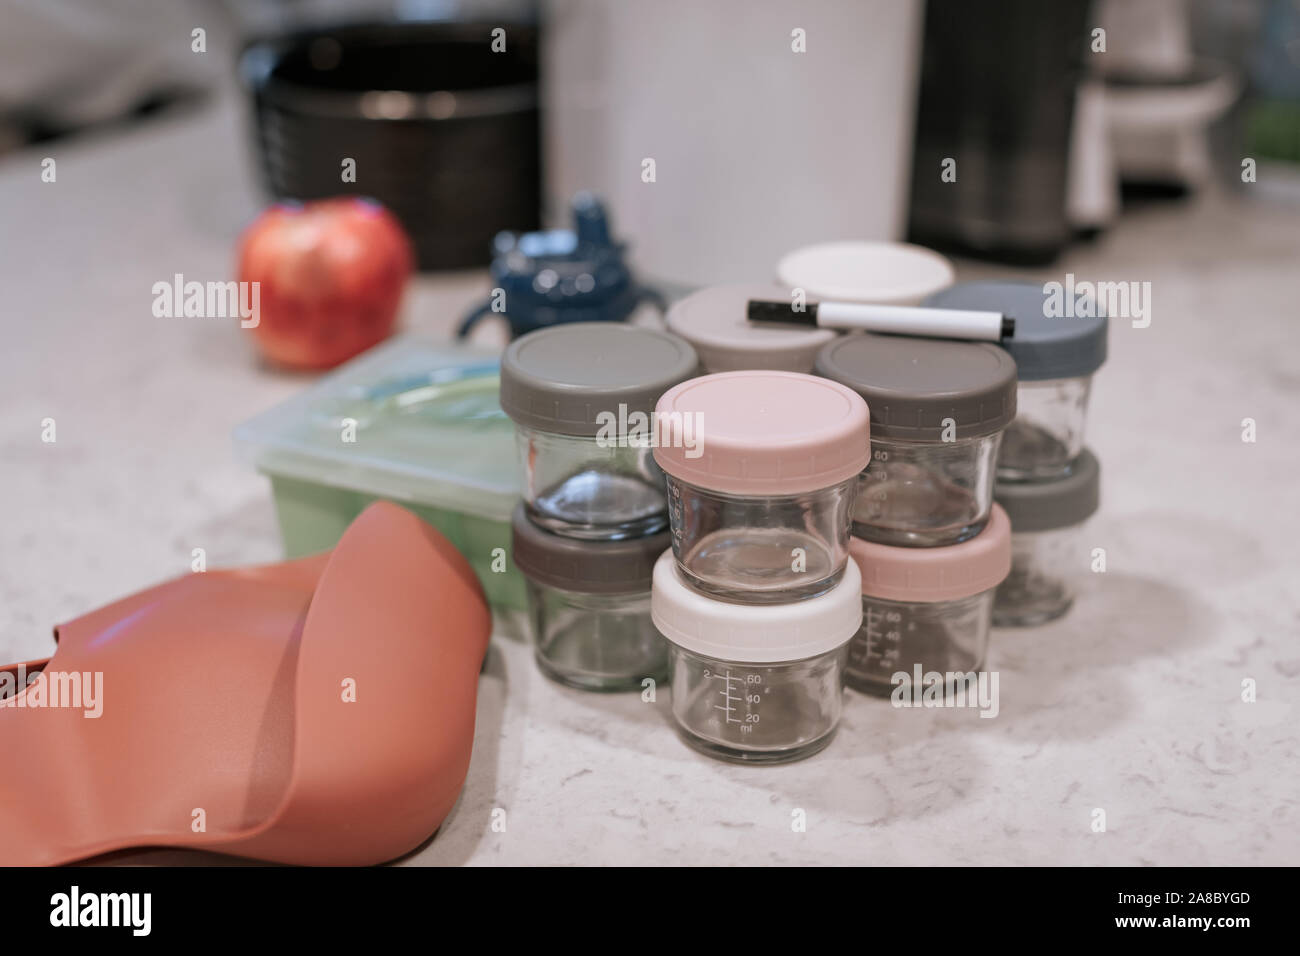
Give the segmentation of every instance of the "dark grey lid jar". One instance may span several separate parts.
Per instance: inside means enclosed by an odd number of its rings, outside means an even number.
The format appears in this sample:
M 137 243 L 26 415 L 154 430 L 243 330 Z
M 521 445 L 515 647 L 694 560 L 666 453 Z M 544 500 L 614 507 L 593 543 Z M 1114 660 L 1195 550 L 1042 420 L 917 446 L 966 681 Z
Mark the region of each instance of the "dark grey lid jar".
M 926 306 L 996 311 L 1015 319 L 1015 334 L 998 344 L 1016 359 L 1020 382 L 1017 419 L 1007 430 L 999 453 L 998 478 L 1002 481 L 1038 481 L 1066 475 L 1083 448 L 1092 378 L 1107 358 L 1108 321 L 1102 303 L 1077 291 L 1071 278 L 1063 282 L 1038 282 L 990 280 L 959 283 L 928 298 Z
M 655 403 L 666 390 L 696 374 L 696 353 L 686 341 L 669 333 L 617 323 L 593 322 L 566 324 L 535 331 L 516 340 L 505 350 L 500 371 L 500 406 L 516 424 L 522 495 L 530 520 L 557 534 L 590 540 L 609 540 L 653 534 L 668 525 L 665 480 L 653 457 Z
M 1004 429 L 1015 419 L 1017 406 L 1017 366 L 1008 353 L 991 344 L 915 337 L 856 333 L 830 342 L 818 355 L 815 371 L 852 389 L 865 399 L 870 412 L 872 459 L 861 479 L 853 512 L 853 534 L 869 542 L 904 547 L 942 547 L 970 539 L 981 532 L 991 518 L 995 460 Z
M 990 344 L 915 337 L 857 333 L 838 338 L 821 349 L 814 368 L 818 374 L 846 385 L 864 398 L 870 411 L 872 440 L 924 442 L 959 441 L 997 433 L 1014 419 L 1016 409 L 1017 365 L 1006 352 Z
M 529 613 L 537 665 L 546 676 L 578 689 L 602 691 L 640 690 L 647 679 L 657 682 L 668 677 L 668 645 L 655 628 L 651 615 L 651 585 L 654 562 L 671 547 L 668 531 L 642 537 L 611 541 L 583 541 L 552 534 L 536 526 L 521 504 L 512 520 L 513 560 L 528 582 Z
M 501 364 L 500 405 L 517 424 L 540 431 L 580 437 L 596 437 L 611 415 L 639 413 L 649 416 L 663 392 L 696 374 L 698 360 L 692 347 L 683 339 L 670 333 L 618 323 L 589 322 L 568 324 L 535 331 L 516 340 L 507 348 Z
M 997 311 L 1015 320 L 1015 334 L 998 344 L 1015 358 L 1021 383 L 1091 376 L 1104 363 L 1107 355 L 1108 320 L 1095 301 L 1077 296 L 1068 302 L 1064 287 L 1059 297 L 1042 282 L 986 280 L 959 283 L 927 297 L 925 307 Z

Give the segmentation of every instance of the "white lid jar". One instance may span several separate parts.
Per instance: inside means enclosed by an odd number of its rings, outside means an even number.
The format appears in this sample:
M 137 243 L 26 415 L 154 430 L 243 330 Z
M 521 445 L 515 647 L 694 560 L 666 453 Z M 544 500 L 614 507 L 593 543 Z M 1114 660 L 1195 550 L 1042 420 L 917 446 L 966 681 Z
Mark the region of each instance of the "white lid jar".
M 650 610 L 655 626 L 669 642 L 673 717 L 679 734 L 688 745 L 711 756 L 742 763 L 778 763 L 799 759 L 823 749 L 830 741 L 841 717 L 843 668 L 849 642 L 861 622 L 860 576 L 851 562 L 839 583 L 818 597 L 777 605 L 743 605 L 715 599 L 695 590 L 684 580 L 670 551 L 655 563 Z

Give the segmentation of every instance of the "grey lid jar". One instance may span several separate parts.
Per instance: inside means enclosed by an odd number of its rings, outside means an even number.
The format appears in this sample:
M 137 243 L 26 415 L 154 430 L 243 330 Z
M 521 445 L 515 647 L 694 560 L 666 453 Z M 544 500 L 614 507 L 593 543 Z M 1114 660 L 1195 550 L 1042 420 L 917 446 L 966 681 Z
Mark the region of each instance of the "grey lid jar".
M 591 594 L 624 594 L 649 592 L 655 563 L 659 556 L 671 547 L 671 533 L 667 530 L 648 536 L 611 541 L 574 539 L 550 533 L 530 522 L 521 503 L 512 516 L 512 550 L 515 567 L 535 583 L 567 591 Z
M 660 396 L 669 388 L 697 374 L 698 358 L 688 342 L 670 333 L 618 323 L 585 322 L 560 325 L 534 331 L 514 341 L 504 353 L 500 371 L 500 404 L 503 411 L 519 425 L 550 433 L 595 438 L 606 424 L 605 415 L 638 412 L 650 416 Z
M 1065 475 L 1055 479 L 1030 482 L 1000 482 L 995 486 L 994 497 L 1007 513 L 1014 533 L 1049 531 L 1079 525 L 1097 511 L 1100 499 L 1100 465 L 1094 454 L 1085 447 Z
M 1107 355 L 1108 319 L 1103 315 L 1081 316 L 1048 316 L 1050 297 L 1043 284 L 1023 281 L 984 280 L 960 283 L 929 296 L 923 304 L 928 307 L 996 311 L 1013 318 L 1016 322 L 1014 335 L 998 343 L 1015 358 L 1021 381 L 1039 381 L 1090 376 L 1104 363 Z M 1099 304 L 1092 302 L 1090 311 L 1101 311 Z
M 815 367 L 817 374 L 848 386 L 866 400 L 870 413 L 872 439 L 935 442 L 944 440 L 945 419 L 952 419 L 956 440 L 983 437 L 1001 431 L 1014 419 L 1016 411 L 1017 372 L 1015 363 L 1007 353 L 991 344 L 856 332 L 831 342 L 819 352 Z

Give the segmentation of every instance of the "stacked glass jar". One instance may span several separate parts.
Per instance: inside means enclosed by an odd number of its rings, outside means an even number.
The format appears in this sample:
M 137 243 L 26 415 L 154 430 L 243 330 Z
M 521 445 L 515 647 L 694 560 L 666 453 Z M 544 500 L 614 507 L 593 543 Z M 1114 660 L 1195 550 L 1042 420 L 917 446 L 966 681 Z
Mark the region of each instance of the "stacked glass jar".
M 654 562 L 669 544 L 667 499 L 664 478 L 653 457 L 653 410 L 663 392 L 697 373 L 697 356 L 687 341 L 668 333 L 616 323 L 570 323 L 528 333 L 508 346 L 501 363 L 500 405 L 515 423 L 522 478 L 522 501 L 513 518 L 513 558 L 526 577 L 537 664 L 552 679 L 587 690 L 638 690 L 647 678 L 660 681 L 667 677 L 667 648 L 651 624 L 649 593 Z
M 853 520 L 852 556 L 860 568 L 863 622 L 850 647 L 845 681 L 857 690 L 886 695 L 919 682 L 946 685 L 983 666 L 988 645 L 994 591 L 1010 567 L 1010 526 L 1005 514 L 993 502 L 994 466 L 1003 431 L 1016 415 L 1017 365 L 1006 352 L 991 344 L 858 333 L 837 339 L 821 349 L 815 372 L 855 391 L 870 408 L 872 443 L 871 463 L 861 472 Z
M 743 763 L 782 763 L 812 754 L 829 744 L 841 716 L 843 670 L 849 642 L 861 625 L 860 574 L 849 558 L 849 530 L 858 477 L 871 455 L 869 412 L 861 397 L 842 385 L 802 373 L 773 370 L 747 370 L 705 375 L 666 391 L 657 406 L 658 442 L 654 455 L 667 480 L 672 547 L 655 566 L 651 602 L 654 624 L 669 642 L 673 718 L 681 738 L 708 755 Z
M 1074 597 L 1070 579 L 1082 571 L 1090 557 L 1081 544 L 1078 528 L 1099 506 L 1099 461 L 1083 445 L 1092 377 L 1106 359 L 1108 322 L 1095 302 L 1081 298 L 1068 302 L 1050 295 L 1043 285 L 1029 282 L 982 281 L 957 284 L 926 299 L 927 306 L 997 311 L 1016 319 L 1015 335 L 1000 344 L 1017 362 L 1020 383 L 1016 418 L 1007 429 L 997 460 L 995 497 L 1009 513 L 1013 531 L 1013 567 L 1010 575 L 998 592 L 994 614 L 995 624 L 1011 626 L 1040 624 L 1066 614 Z

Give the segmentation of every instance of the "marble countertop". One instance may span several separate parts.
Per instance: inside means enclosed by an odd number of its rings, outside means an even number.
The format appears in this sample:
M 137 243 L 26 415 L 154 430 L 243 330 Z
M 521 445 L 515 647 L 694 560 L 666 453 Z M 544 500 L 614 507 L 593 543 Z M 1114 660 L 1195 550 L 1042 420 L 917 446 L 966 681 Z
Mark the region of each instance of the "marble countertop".
M 1300 461 L 1300 209 L 1213 194 L 1194 201 L 1131 212 L 1116 229 L 1029 277 L 1150 281 L 1154 315 L 1148 329 L 1113 322 L 1109 361 L 1096 378 L 1088 439 L 1103 464 L 1103 507 L 1085 530 L 1091 545 L 1107 549 L 1108 571 L 1084 576 L 1073 612 L 1041 629 L 995 631 L 988 667 L 1001 673 L 1001 714 L 989 721 L 973 710 L 903 710 L 849 692 L 840 734 L 825 752 L 800 764 L 771 768 L 725 766 L 688 750 L 669 729 L 666 691 L 654 702 L 566 690 L 541 677 L 520 641 L 496 637 L 480 685 L 475 752 L 462 798 L 440 833 L 404 863 L 1300 864 L 1300 507 L 1295 470 Z M 0 274 L 5 292 L 0 347 L 0 478 L 7 506 L 0 552 L 0 658 L 13 662 L 51 652 L 51 625 L 188 569 L 192 547 L 206 548 L 209 567 L 278 559 L 280 546 L 267 483 L 232 453 L 231 427 L 299 390 L 309 380 L 260 367 L 245 333 L 219 320 L 153 318 L 151 284 L 172 277 L 229 278 L 236 234 L 259 208 L 240 112 L 228 97 L 198 113 L 0 159 Z M 464 307 L 487 291 L 485 272 L 421 280 L 406 309 L 406 327 L 446 334 Z M 201 853 L 128 853 L 118 862 L 232 862 Z M 961 263 L 962 278 L 1012 274 L 1011 270 Z M 57 183 L 41 183 L 40 158 L 57 156 Z M 56 419 L 57 443 L 39 440 L 44 418 Z M 1243 418 L 1257 421 L 1257 442 L 1241 441 Z M 1241 702 L 1244 678 L 1257 683 L 1257 702 Z M 1093 809 L 1106 810 L 1106 832 L 1092 832 Z

